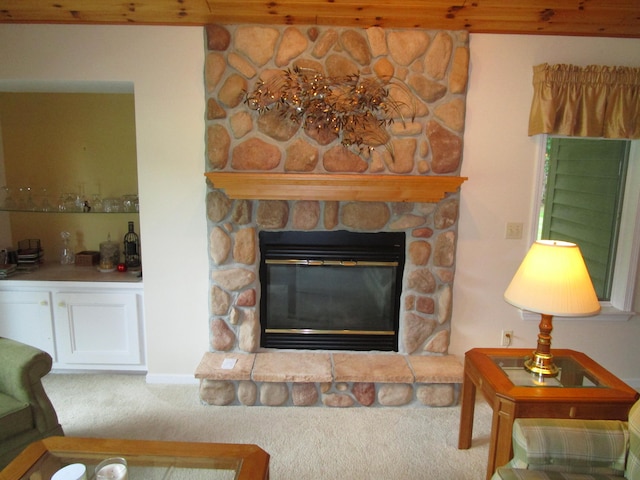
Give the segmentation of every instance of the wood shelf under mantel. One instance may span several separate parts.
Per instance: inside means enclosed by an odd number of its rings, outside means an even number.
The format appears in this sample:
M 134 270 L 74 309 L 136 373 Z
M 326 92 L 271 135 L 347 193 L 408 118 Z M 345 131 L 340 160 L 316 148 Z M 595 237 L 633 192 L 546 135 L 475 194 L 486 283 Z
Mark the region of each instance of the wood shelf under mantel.
M 447 194 L 456 192 L 467 177 L 451 176 L 399 175 L 324 174 L 303 174 L 248 172 L 216 172 L 204 173 L 215 188 L 224 190 L 231 199 L 274 200 L 296 200 L 384 202 L 422 202 L 429 203 L 441 201 Z

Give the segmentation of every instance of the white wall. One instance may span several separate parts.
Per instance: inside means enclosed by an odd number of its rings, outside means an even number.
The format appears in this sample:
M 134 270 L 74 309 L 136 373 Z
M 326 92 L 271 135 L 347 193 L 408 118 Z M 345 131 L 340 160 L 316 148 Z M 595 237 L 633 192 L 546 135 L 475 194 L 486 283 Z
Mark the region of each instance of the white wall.
M 205 209 L 204 154 L 203 30 L 195 27 L 77 26 L 0 25 L 0 79 L 81 80 L 126 80 L 135 82 L 137 138 L 141 205 L 141 237 L 144 255 L 149 381 L 190 380 L 201 357 L 208 347 L 208 264 Z M 531 90 L 531 67 L 542 62 L 584 64 L 595 63 L 640 66 L 640 40 L 558 37 L 471 35 L 471 68 L 462 174 L 470 178 L 463 186 L 450 353 L 461 355 L 472 347 L 497 347 L 501 329 L 515 330 L 514 347 L 535 347 L 537 322 L 521 320 L 517 310 L 504 302 L 501 296 L 528 248 L 535 176 L 536 140 L 526 136 Z M 554 346 L 584 351 L 625 380 L 640 384 L 640 354 L 635 346 L 640 335 L 640 318 L 624 322 L 554 320 Z M 504 240 L 505 222 L 518 220 L 526 225 L 524 240 Z
M 193 373 L 202 355 L 208 348 L 208 266 L 205 206 L 204 155 L 204 89 L 203 84 L 204 44 L 202 28 L 26 25 L 0 25 L 0 80 L 109 81 L 134 81 L 138 159 L 139 192 L 141 204 L 140 229 L 144 268 L 146 329 L 150 378 L 173 376 L 172 380 L 193 379 Z
M 471 71 L 468 97 L 462 175 L 470 178 L 462 187 L 461 204 L 450 353 L 462 355 L 471 347 L 498 347 L 502 329 L 513 330 L 515 336 L 513 347 L 535 349 L 539 321 L 522 321 L 518 310 L 503 301 L 503 293 L 530 245 L 536 174 L 535 167 L 539 140 L 527 136 L 528 116 L 532 94 L 532 66 L 543 63 L 569 63 L 579 65 L 595 64 L 640 66 L 640 40 L 573 37 L 471 35 Z M 626 322 L 608 322 L 591 319 L 587 321 L 554 318 L 553 347 L 574 349 L 585 353 L 636 387 L 640 387 L 640 351 L 635 346 L 640 335 L 640 317 L 636 316 Z M 505 225 L 507 221 L 524 222 L 525 230 L 522 240 L 504 240 Z

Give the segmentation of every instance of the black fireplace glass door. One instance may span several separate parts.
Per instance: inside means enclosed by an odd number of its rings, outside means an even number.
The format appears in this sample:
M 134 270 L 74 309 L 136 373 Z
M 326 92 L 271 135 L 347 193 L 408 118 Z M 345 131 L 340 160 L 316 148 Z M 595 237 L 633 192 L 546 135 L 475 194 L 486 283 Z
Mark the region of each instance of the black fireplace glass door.
M 391 262 L 387 265 L 319 265 L 273 264 L 267 262 L 268 289 L 267 287 L 268 329 L 284 329 L 326 331 L 353 331 L 394 333 L 394 302 L 397 263 Z
M 405 236 L 403 232 L 384 232 L 370 233 L 339 231 L 307 232 L 271 232 L 263 231 L 259 233 L 261 258 L 260 267 L 261 296 L 260 303 L 261 347 L 266 348 L 398 351 L 399 313 L 405 255 Z

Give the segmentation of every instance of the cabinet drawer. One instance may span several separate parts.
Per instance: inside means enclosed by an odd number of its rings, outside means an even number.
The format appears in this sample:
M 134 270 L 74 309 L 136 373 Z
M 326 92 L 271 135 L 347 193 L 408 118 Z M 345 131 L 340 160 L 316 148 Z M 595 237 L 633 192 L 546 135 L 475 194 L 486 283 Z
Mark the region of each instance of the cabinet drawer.
M 622 403 L 593 403 L 576 401 L 562 402 L 526 403 L 516 403 L 516 412 L 515 417 L 542 418 L 608 419 L 615 420 L 626 420 L 628 417 L 628 412 L 634 402 L 631 398 L 628 404 Z

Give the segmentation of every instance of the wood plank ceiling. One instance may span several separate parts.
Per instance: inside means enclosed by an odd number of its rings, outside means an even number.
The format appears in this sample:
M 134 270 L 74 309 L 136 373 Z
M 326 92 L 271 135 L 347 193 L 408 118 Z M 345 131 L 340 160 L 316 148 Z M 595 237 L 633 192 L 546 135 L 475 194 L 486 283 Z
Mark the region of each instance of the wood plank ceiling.
M 236 24 L 240 23 L 324 25 L 368 27 L 466 30 L 473 33 L 536 34 L 640 38 L 640 0 L 364 0 L 142 0 L 138 1 L 110 0 L 0 0 L 0 23 L 131 24 L 176 25 Z

